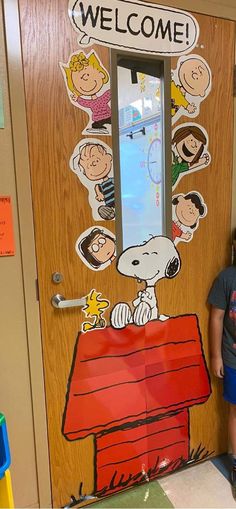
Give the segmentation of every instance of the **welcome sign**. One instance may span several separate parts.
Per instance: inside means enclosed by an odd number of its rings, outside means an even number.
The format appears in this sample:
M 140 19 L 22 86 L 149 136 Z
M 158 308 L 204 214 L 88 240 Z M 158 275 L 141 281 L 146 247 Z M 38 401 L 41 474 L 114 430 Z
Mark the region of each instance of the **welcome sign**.
M 74 29 L 80 34 L 79 43 L 86 46 L 96 43 L 122 49 L 160 55 L 179 55 L 189 53 L 196 46 L 199 35 L 199 26 L 196 20 L 191 14 L 176 9 L 136 0 L 111 0 L 110 2 L 103 0 L 69 0 L 69 16 Z

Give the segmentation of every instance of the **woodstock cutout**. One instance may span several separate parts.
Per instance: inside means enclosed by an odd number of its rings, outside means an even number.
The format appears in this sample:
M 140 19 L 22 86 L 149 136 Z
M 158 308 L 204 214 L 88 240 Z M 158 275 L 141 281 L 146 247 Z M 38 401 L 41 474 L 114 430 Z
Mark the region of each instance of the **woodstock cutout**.
M 86 317 L 94 320 L 92 324 L 90 321 L 83 322 L 81 330 L 85 333 L 97 329 L 102 329 L 106 327 L 106 321 L 103 316 L 104 311 L 110 306 L 110 302 L 107 299 L 101 298 L 102 294 L 97 292 L 93 288 L 86 297 L 86 305 L 82 309 Z
M 156 236 L 141 245 L 133 246 L 125 250 L 120 256 L 117 263 L 117 271 L 123 275 L 137 279 L 138 282 L 145 282 L 145 289 L 138 292 L 137 298 L 133 302 L 134 309 L 133 313 L 128 303 L 121 302 L 116 305 L 111 312 L 110 321 L 113 328 L 121 329 L 132 323 L 138 326 L 142 326 L 151 320 L 159 319 L 163 321 L 169 318 L 167 315 L 159 315 L 158 305 L 155 293 L 155 286 L 158 281 L 164 278 L 170 279 L 175 277 L 178 273 L 181 266 L 181 262 L 179 254 L 174 244 L 169 238 L 161 236 Z

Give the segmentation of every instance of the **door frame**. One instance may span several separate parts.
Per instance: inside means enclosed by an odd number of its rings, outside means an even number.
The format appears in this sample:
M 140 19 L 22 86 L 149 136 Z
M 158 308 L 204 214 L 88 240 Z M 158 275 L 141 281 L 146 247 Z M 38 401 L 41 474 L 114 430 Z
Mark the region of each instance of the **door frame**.
M 16 187 L 17 191 L 21 254 L 22 263 L 25 312 L 30 373 L 31 395 L 32 401 L 35 451 L 39 507 L 52 507 L 47 428 L 42 352 L 39 304 L 37 297 L 37 274 L 31 189 L 26 115 L 24 81 L 22 63 L 20 26 L 19 21 L 19 8 L 17 0 L 3 0 L 3 13 L 4 19 L 9 91 L 11 114 L 14 160 L 15 166 Z
M 36 464 L 38 480 L 39 507 L 51 507 L 51 492 L 49 458 L 44 382 L 39 305 L 36 294 L 36 286 L 37 274 L 35 250 L 34 227 L 30 175 L 30 165 L 28 147 L 24 83 L 22 61 L 18 0 L 2 0 L 3 4 L 8 72 L 13 138 L 17 194 L 18 198 L 18 211 L 19 219 L 25 305 L 25 309 L 28 337 L 28 344 L 33 412 Z M 236 21 L 236 7 L 219 4 L 219 0 L 198 0 L 197 7 L 193 4 L 191 10 L 199 13 Z M 232 229 L 236 224 L 236 198 L 233 190 L 236 185 L 236 98 L 234 98 L 234 118 L 233 151 L 232 210 L 231 221 Z M 155 3 L 189 10 L 189 0 L 151 0 Z
M 164 151 L 162 148 L 164 182 L 163 189 L 163 202 L 162 221 L 164 232 L 163 234 L 167 236 L 171 235 L 172 227 L 172 196 L 171 175 L 168 170 L 171 166 L 171 119 L 168 115 L 168 109 L 166 105 L 170 104 L 171 99 L 170 94 L 170 89 L 166 84 L 171 78 L 171 67 L 170 58 L 162 56 L 147 55 L 147 62 L 153 62 L 158 59 L 158 63 L 162 68 L 161 78 L 164 82 L 162 95 L 161 108 L 164 113 L 162 117 L 161 127 L 162 131 L 162 138 L 164 138 Z M 112 146 L 113 158 L 116 163 L 117 174 L 114 175 L 115 181 L 115 190 L 116 218 L 117 222 L 116 227 L 117 251 L 117 257 L 123 250 L 123 232 L 122 209 L 122 205 L 120 187 L 121 178 L 120 157 L 119 124 L 118 101 L 118 77 L 117 72 L 118 66 L 117 62 L 120 57 L 127 58 L 131 58 L 131 54 L 134 61 L 144 60 L 145 54 L 141 53 L 114 49 L 111 49 L 110 60 L 111 82 L 111 95 L 115 97 L 114 104 L 114 108 L 112 105 L 112 125 L 117 131 L 117 135 L 112 135 Z

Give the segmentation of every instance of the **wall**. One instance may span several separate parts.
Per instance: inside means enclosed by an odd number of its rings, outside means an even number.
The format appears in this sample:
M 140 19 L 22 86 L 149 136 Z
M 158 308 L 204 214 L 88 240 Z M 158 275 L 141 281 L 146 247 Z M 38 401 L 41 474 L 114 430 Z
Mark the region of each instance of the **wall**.
M 16 506 L 32 507 L 37 506 L 38 498 L 33 422 L 30 377 L 25 312 L 19 225 L 18 216 L 13 147 L 6 64 L 2 11 L 0 17 L 1 34 L 0 47 L 0 64 L 1 84 L 3 88 L 3 93 L 5 128 L 0 130 L 1 166 L 0 170 L 1 186 L 1 195 L 10 195 L 12 199 L 16 256 L 0 257 L 1 301 L 0 312 L 1 334 L 0 379 L 0 411 L 5 415 L 7 423 L 12 457 L 12 464 L 11 469 L 15 502 Z
M 191 4 L 189 0 L 173 0 L 163 1 L 161 0 L 157 2 L 162 5 L 166 5 L 176 7 L 181 9 L 190 10 L 190 8 L 192 12 L 196 12 L 215 16 L 234 20 L 236 19 L 236 5 L 234 0 L 197 0 L 199 1 L 191 0 Z

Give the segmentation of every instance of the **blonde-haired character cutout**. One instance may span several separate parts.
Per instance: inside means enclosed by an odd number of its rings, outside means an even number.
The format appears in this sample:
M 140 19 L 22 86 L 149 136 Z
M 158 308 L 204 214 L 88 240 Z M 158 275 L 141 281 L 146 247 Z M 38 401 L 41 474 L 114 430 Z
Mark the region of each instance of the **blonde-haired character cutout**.
M 91 117 L 89 125 L 86 130 L 88 132 L 94 132 L 104 134 L 110 133 L 105 126 L 107 125 L 111 125 L 111 109 L 109 105 L 111 98 L 110 88 L 98 95 L 109 81 L 109 75 L 105 68 L 104 68 L 95 52 L 92 52 L 88 55 L 82 52 L 71 56 L 68 65 L 61 64 L 61 68 L 62 68 L 70 96 L 70 99 L 80 107 L 90 110 L 90 115 Z

